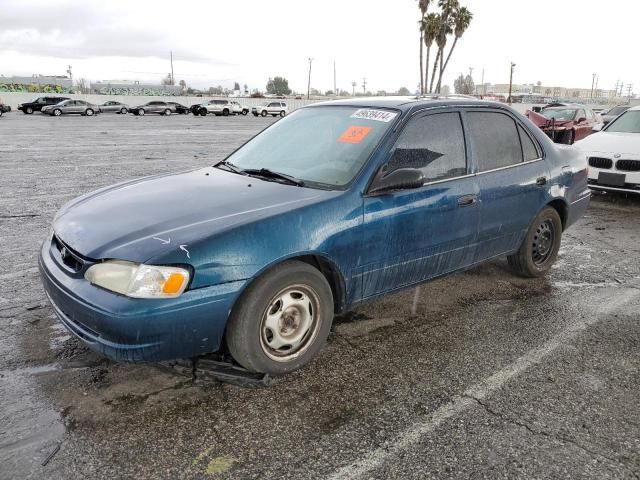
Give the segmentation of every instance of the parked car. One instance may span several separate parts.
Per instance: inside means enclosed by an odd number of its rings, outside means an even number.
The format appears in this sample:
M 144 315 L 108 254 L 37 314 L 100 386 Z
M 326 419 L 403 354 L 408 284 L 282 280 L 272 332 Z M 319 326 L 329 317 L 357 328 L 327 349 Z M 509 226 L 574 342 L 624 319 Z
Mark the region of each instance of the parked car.
M 630 105 L 618 105 L 602 113 L 601 115 L 604 125 L 608 124 L 618 116 L 626 111 L 630 108 Z
M 228 100 L 211 100 L 208 102 L 200 105 L 200 115 L 206 116 L 207 114 L 211 114 L 227 116 L 233 113 L 234 108 L 232 102 Z
M 166 102 L 162 101 L 151 101 L 144 104 L 131 108 L 130 111 L 133 114 L 142 116 L 146 114 L 153 114 L 170 115 L 176 112 L 175 107 Z
M 232 113 L 235 115 L 241 114 L 246 116 L 249 112 L 249 107 L 240 104 L 239 102 L 235 101 L 231 101 L 232 109 Z
M 40 112 L 44 106 L 49 106 L 54 105 L 64 100 L 68 100 L 68 97 L 54 96 L 43 96 L 35 99 L 35 100 L 18 105 L 17 109 L 22 111 L 26 114 L 31 114 L 35 112 Z
M 190 112 L 194 115 L 196 116 L 200 115 L 200 111 L 202 110 L 202 104 L 200 103 L 196 104 L 194 104 L 189 107 Z
M 166 102 L 175 109 L 175 113 L 180 114 L 188 114 L 190 111 L 190 109 L 184 105 L 181 104 L 177 102 Z
M 192 357 L 226 348 L 239 364 L 251 371 L 280 375 L 303 366 L 316 355 L 327 338 L 334 315 L 390 293 L 503 256 L 516 274 L 535 278 L 548 272 L 557 257 L 563 231 L 581 217 L 589 202 L 586 158 L 575 148 L 558 148 L 540 131 L 503 103 L 441 99 L 353 99 L 307 106 L 267 128 L 216 165 L 198 170 L 129 181 L 76 198 L 58 212 L 38 258 L 45 290 L 63 324 L 93 350 L 119 361 L 152 361 Z
M 581 105 L 563 104 L 551 104 L 541 109 L 540 113 L 529 111 L 526 112 L 526 116 L 536 125 L 541 129 L 555 142 L 571 145 L 576 141 L 584 138 L 592 133 L 594 125 L 601 123 L 600 119 L 591 109 Z
M 101 111 L 101 112 L 108 113 L 127 114 L 129 111 L 129 106 L 121 102 L 115 101 L 108 101 L 99 106 Z
M 54 105 L 48 105 L 43 107 L 41 111 L 44 114 L 48 114 L 54 116 L 60 116 L 64 114 L 79 114 L 85 116 L 92 116 L 95 114 L 100 113 L 100 107 L 98 106 L 82 100 L 77 100 L 67 99 L 69 100 L 64 100 Z
M 267 115 L 278 116 L 284 117 L 288 112 L 288 108 L 286 102 L 275 101 L 277 102 L 268 102 L 257 106 L 252 108 L 252 112 L 254 116 L 261 116 L 266 117 Z
M 640 194 L 640 107 L 634 107 L 628 109 L 609 123 L 599 132 L 583 140 L 576 143 L 576 147 L 586 154 L 589 166 L 589 186 L 595 190 L 606 190 Z
M 0 117 L 5 113 L 7 113 L 11 111 L 11 107 L 0 102 Z

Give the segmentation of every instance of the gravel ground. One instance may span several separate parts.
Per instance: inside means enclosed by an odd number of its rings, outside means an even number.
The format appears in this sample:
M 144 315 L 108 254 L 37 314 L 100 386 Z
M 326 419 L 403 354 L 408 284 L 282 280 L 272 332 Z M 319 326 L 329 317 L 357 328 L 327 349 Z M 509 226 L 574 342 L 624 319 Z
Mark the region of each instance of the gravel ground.
M 0 227 L 2 243 L 0 281 L 0 478 L 235 478 L 417 478 L 640 478 L 640 215 L 640 199 L 608 195 L 597 195 L 585 217 L 565 233 L 559 260 L 547 279 L 526 280 L 511 276 L 503 259 L 420 287 L 417 314 L 410 313 L 414 290 L 401 292 L 336 319 L 327 347 L 314 363 L 265 389 L 245 389 L 204 378 L 183 376 L 152 365 L 115 364 L 94 355 L 60 326 L 44 296 L 36 268 L 37 251 L 55 211 L 66 201 L 82 193 L 129 178 L 212 164 L 274 120 L 261 118 L 99 116 L 94 118 L 26 116 L 13 112 L 0 119 Z

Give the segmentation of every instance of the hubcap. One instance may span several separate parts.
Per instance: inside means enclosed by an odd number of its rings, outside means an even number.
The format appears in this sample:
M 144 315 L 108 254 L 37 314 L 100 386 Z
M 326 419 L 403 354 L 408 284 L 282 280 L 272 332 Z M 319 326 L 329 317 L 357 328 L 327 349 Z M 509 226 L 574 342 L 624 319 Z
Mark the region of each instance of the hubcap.
M 555 235 L 554 227 L 551 220 L 544 220 L 537 228 L 533 238 L 532 251 L 533 260 L 536 265 L 542 265 L 548 260 L 553 250 Z
M 273 297 L 263 315 L 261 323 L 261 345 L 265 354 L 272 359 L 278 361 L 289 361 L 304 352 L 313 341 L 317 333 L 319 313 L 319 299 L 313 290 L 306 286 L 296 285 L 283 290 Z

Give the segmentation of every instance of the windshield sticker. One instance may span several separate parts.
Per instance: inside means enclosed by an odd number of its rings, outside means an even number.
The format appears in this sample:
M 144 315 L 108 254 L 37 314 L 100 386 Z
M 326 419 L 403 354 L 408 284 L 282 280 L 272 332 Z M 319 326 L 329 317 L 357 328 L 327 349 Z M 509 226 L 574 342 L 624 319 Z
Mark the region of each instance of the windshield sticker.
M 367 136 L 371 132 L 371 127 L 361 126 L 352 126 L 346 129 L 343 134 L 338 138 L 339 142 L 343 143 L 354 144 L 358 144 L 362 142 Z
M 381 110 L 365 109 L 358 109 L 355 113 L 351 115 L 351 118 L 358 118 L 362 119 L 373 120 L 382 122 L 387 123 L 393 120 L 397 115 L 397 113 L 386 111 Z

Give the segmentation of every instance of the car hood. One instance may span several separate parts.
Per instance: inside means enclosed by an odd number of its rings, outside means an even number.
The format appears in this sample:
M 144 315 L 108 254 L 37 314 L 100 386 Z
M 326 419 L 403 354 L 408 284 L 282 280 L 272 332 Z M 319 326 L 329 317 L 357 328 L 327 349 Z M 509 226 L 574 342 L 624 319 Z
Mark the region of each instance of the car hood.
M 54 233 L 72 249 L 84 256 L 95 259 L 114 258 L 142 262 L 165 253 L 173 248 L 178 249 L 180 245 L 196 243 L 229 229 L 334 196 L 335 192 L 286 185 L 236 174 L 211 167 L 204 169 L 131 181 L 90 193 L 74 200 L 61 209 L 54 221 Z
M 603 131 L 589 136 L 583 140 L 576 142 L 575 146 L 579 148 L 583 151 L 588 152 L 616 153 L 640 155 L 640 133 L 631 133 L 611 132 Z

